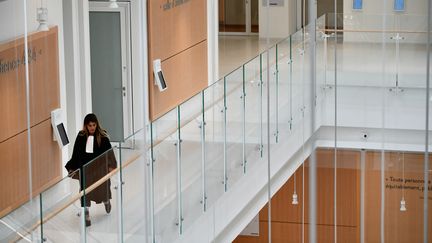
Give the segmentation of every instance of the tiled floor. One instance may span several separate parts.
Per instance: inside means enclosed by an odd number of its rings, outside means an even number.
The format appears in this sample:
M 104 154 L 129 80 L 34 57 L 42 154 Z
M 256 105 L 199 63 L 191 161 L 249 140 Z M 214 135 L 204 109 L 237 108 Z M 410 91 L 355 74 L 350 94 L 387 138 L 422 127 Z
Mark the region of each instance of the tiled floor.
M 255 57 L 269 46 L 275 45 L 274 44 L 281 39 L 260 39 L 257 35 L 251 36 L 234 36 L 224 35 L 219 37 L 219 79 L 222 78 L 229 73 L 238 68 L 242 65 Z

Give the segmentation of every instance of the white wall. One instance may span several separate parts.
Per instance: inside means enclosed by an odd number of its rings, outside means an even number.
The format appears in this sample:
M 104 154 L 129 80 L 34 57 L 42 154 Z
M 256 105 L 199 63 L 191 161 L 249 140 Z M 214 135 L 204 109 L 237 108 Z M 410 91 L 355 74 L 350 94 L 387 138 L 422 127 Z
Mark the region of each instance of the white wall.
M 271 6 L 269 7 L 263 6 L 262 0 L 259 0 L 259 34 L 260 38 L 267 38 L 265 37 L 274 38 L 283 38 L 287 37 L 295 31 L 296 27 L 296 0 L 284 0 L 284 6 L 277 7 L 275 6 Z
M 365 23 L 365 27 L 383 29 L 383 21 L 382 14 L 390 15 L 387 19 L 386 28 L 388 29 L 393 27 L 395 23 L 393 16 L 397 16 L 401 17 L 400 24 L 406 29 L 424 28 L 425 24 L 424 21 L 416 17 L 412 17 L 409 19 L 403 16 L 412 15 L 427 15 L 427 0 L 423 0 L 413 1 L 405 0 L 406 10 L 402 12 L 393 12 L 393 0 L 379 1 L 363 1 L 363 10 L 352 10 L 352 4 L 353 0 L 344 0 L 343 7 L 344 5 L 343 13 L 346 15 L 351 15 L 355 18 L 359 19 Z M 293 0 L 285 0 L 285 3 L 283 7 L 269 7 L 268 9 L 262 5 L 262 0 L 259 0 L 259 15 L 260 37 L 263 38 L 267 37 L 274 38 L 282 38 L 287 36 L 295 31 L 296 25 L 300 19 L 300 16 L 295 13 L 301 10 L 301 6 Z M 345 17 L 345 26 L 349 26 L 350 20 Z
M 344 29 L 348 30 L 352 29 L 371 30 L 384 30 L 427 31 L 427 0 L 419 0 L 413 1 L 405 0 L 405 4 L 406 10 L 401 12 L 395 12 L 393 9 L 394 0 L 378 1 L 363 1 L 363 10 L 352 10 L 353 0 L 344 0 L 344 19 Z M 379 33 L 344 33 L 344 41 L 359 41 L 359 37 L 376 42 L 394 43 L 395 42 L 389 39 L 396 34 L 390 33 L 384 36 Z M 426 41 L 426 35 L 418 34 L 413 34 L 401 33 L 405 38 L 404 42 L 414 42 L 421 43 Z M 386 15 L 384 19 L 383 15 Z
M 385 13 L 386 14 L 409 15 L 427 15 L 427 0 L 417 0 L 413 1 L 405 0 L 406 11 L 399 13 L 394 13 L 393 8 L 394 0 L 374 1 L 363 1 L 363 9 L 359 11 L 357 10 L 352 10 L 353 0 L 344 0 L 344 14 L 365 14 L 363 15 L 376 14 L 381 15 Z
M 145 70 L 147 70 L 147 41 L 143 38 L 144 24 L 141 19 L 147 16 L 142 14 L 144 5 L 143 1 L 131 1 L 131 27 L 132 49 L 132 75 L 133 101 L 133 112 L 134 132 L 144 128 L 145 114 L 144 114 L 146 110 L 144 102 L 147 100 L 147 96 L 145 94 L 144 89 L 146 89 L 147 79 L 148 79 Z

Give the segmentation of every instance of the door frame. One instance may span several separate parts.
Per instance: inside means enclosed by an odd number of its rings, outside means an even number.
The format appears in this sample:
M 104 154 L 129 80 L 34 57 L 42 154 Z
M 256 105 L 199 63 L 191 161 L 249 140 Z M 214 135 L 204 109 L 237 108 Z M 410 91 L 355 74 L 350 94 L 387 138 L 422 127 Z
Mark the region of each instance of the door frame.
M 223 35 L 221 36 L 228 35 L 248 36 L 259 35 L 259 32 L 255 33 L 256 32 L 252 32 L 252 12 L 251 14 L 252 9 L 251 5 L 252 0 L 244 0 L 245 8 L 245 22 L 246 28 L 245 32 L 224 32 L 218 31 L 219 35 Z M 258 0 L 258 9 L 260 1 Z M 218 28 L 219 30 L 219 26 L 218 24 Z M 228 1 L 230 0 L 226 0 Z
M 123 97 L 122 101 L 123 115 L 123 139 L 127 138 L 132 135 L 134 130 L 134 126 L 133 121 L 134 121 L 133 106 L 133 95 L 132 72 L 132 64 L 131 57 L 132 59 L 131 46 L 131 37 L 130 4 L 129 2 L 117 2 L 119 8 L 109 8 L 109 2 L 89 1 L 89 12 L 116 12 L 120 13 L 121 47 L 122 71 L 122 91 Z

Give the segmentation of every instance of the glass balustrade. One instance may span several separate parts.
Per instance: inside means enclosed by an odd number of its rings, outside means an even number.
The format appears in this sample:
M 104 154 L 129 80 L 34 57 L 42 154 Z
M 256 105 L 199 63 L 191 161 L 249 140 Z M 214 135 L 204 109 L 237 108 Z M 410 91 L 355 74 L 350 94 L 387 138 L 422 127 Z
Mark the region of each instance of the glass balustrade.
M 38 239 L 54 242 L 175 242 L 198 224 L 203 215 L 213 213 L 216 222 L 228 209 L 214 208 L 226 195 L 242 186 L 243 179 L 258 174 L 267 183 L 267 155 L 271 157 L 270 176 L 275 177 L 283 164 L 298 153 L 303 160 L 290 169 L 291 176 L 286 186 L 286 194 L 272 198 L 273 208 L 282 207 L 276 199 L 281 197 L 290 204 L 287 215 L 280 215 L 264 207 L 259 217 L 264 223 L 260 230 L 265 238 L 269 217 L 276 233 L 282 221 L 290 221 L 289 230 L 300 240 L 305 238 L 310 230 L 309 209 L 309 177 L 315 177 L 317 183 L 317 239 L 345 241 L 407 242 L 411 239 L 421 242 L 425 233 L 424 222 L 431 222 L 424 207 L 429 200 L 427 194 L 423 194 L 428 184 L 428 165 L 421 148 L 409 145 L 410 141 L 389 142 L 394 133 L 414 139 L 424 136 L 424 121 L 429 119 L 423 111 L 427 100 L 424 67 L 415 64 L 424 62 L 427 43 L 425 16 L 391 16 L 354 14 L 335 16 L 344 22 L 343 29 L 327 29 L 329 19 L 334 19 L 334 15 L 321 16 L 316 22 L 316 31 L 308 26 L 281 40 L 214 83 L 148 124 L 147 129 L 139 130 L 79 170 L 71 177 L 66 177 L 37 195 L 30 201 L 2 218 L 0 222 L 1 241 L 27 242 Z M 86 227 L 86 209 L 80 205 L 97 197 L 103 198 L 100 204 L 93 204 L 89 209 L 91 225 Z M 358 134 L 359 145 L 350 149 L 341 134 Z M 315 150 L 316 174 L 312 174 L 309 154 Z M 410 238 L 399 232 L 410 228 Z

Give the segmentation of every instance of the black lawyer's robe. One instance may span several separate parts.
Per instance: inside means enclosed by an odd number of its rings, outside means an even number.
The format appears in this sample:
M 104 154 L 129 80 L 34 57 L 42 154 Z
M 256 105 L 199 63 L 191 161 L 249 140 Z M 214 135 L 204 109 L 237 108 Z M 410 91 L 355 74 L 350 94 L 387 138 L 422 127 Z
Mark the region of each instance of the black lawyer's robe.
M 73 177 L 74 178 L 80 179 L 80 190 L 87 188 L 109 173 L 109 168 L 114 169 L 118 166 L 109 140 L 107 137 L 102 137 L 100 146 L 98 146 L 96 138 L 94 140 L 94 144 L 93 153 L 86 153 L 86 147 L 87 137 L 83 132 L 79 132 L 75 141 L 73 152 L 71 160 L 65 166 L 68 171 L 75 171 L 79 169 Z M 110 187 L 111 184 L 109 179 L 89 193 L 85 193 L 85 197 L 81 198 L 81 206 L 90 206 L 90 201 L 94 201 L 96 203 L 100 203 L 112 199 Z M 77 176 L 80 174 L 85 176 Z

